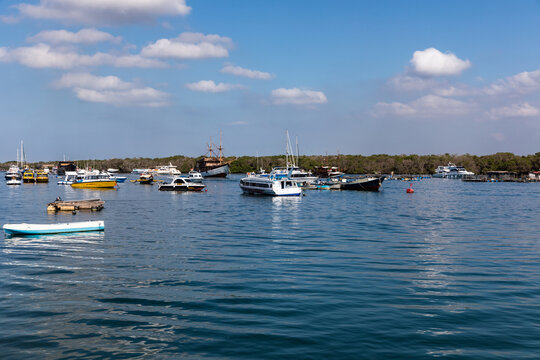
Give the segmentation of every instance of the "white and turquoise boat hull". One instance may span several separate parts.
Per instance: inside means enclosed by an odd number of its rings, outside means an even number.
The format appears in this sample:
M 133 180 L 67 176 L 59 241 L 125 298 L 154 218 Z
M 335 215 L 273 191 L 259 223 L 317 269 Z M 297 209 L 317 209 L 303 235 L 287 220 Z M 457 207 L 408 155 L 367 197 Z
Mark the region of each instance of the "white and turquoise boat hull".
M 3 227 L 4 232 L 9 235 L 35 235 L 52 234 L 76 232 L 95 231 L 104 231 L 104 221 L 87 221 L 85 222 L 62 223 L 56 224 L 28 224 L 24 223 L 20 224 L 5 224 Z

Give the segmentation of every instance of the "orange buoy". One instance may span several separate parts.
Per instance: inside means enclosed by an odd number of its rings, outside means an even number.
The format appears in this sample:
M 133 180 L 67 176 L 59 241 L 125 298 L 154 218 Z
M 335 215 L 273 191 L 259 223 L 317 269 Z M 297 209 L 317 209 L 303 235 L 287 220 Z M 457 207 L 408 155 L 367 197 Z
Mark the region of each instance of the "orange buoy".
M 412 183 L 411 183 L 409 188 L 406 189 L 406 193 L 414 193 L 414 189 L 412 187 Z

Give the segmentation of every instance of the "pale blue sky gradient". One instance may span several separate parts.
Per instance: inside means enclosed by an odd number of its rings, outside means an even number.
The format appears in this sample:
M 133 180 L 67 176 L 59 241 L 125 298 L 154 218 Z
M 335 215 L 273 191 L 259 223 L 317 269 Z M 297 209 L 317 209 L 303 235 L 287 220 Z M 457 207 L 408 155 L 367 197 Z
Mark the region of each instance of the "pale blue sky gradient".
M 23 139 L 29 161 L 61 159 L 64 154 L 72 159 L 128 157 L 197 156 L 203 154 L 210 136 L 217 140 L 222 130 L 225 155 L 271 155 L 284 153 L 286 129 L 299 139 L 301 152 L 305 154 L 347 154 L 458 153 L 487 154 L 503 151 L 525 154 L 540 152 L 540 4 L 535 1 L 341 1 L 185 0 L 192 9 L 188 15 L 156 15 L 145 19 L 100 23 L 77 19 L 48 19 L 27 16 L 13 6 L 23 3 L 39 5 L 41 1 L 9 0 L 0 3 L 0 85 L 0 119 L 3 134 L 0 144 L 0 162 L 15 159 L 17 145 Z M 92 44 L 47 43 L 54 50 L 90 55 L 100 52 L 114 56 L 143 54 L 142 49 L 161 39 L 173 39 L 184 33 L 214 34 L 231 39 L 227 57 L 195 59 L 144 58 L 165 62 L 168 66 L 146 68 L 75 64 L 71 66 L 49 65 L 39 68 L 32 64 L 36 58 L 23 62 L 17 49 L 39 46 L 27 39 L 47 30 L 65 30 L 73 33 L 90 28 L 123 38 L 120 42 L 105 41 Z M 153 90 L 163 103 L 153 106 L 127 98 L 109 104 L 76 94 L 83 85 L 59 87 L 58 80 L 69 74 L 84 74 L 95 78 L 115 76 L 130 88 Z M 227 64 L 271 74 L 271 79 L 254 79 L 221 72 Z M 451 61 L 441 69 L 447 73 L 427 74 L 422 67 L 411 62 L 414 52 L 427 61 Z M 297 89 L 314 92 L 319 100 L 290 97 L 284 100 L 272 95 L 275 89 Z M 202 80 L 227 84 L 231 89 L 221 92 L 200 92 L 186 87 Z M 426 58 L 431 47 L 441 53 L 438 59 Z M 411 82 L 406 86 L 398 86 L 405 80 Z M 453 87 L 461 92 L 448 92 Z

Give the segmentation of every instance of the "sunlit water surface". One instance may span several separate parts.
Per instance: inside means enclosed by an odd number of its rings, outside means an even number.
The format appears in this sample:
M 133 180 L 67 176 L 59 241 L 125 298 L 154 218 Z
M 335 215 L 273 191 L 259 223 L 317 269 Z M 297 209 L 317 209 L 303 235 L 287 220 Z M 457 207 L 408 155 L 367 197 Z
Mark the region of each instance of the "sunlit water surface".
M 101 358 L 306 359 L 494 359 L 540 358 L 540 184 L 494 183 L 475 184 L 452 180 L 432 179 L 414 183 L 415 194 L 406 194 L 407 183 L 386 180 L 380 193 L 325 191 L 311 191 L 298 198 L 266 198 L 241 195 L 238 175 L 226 180 L 207 181 L 207 193 L 173 193 L 157 191 L 157 187 L 126 183 L 111 191 L 81 190 L 52 183 L 11 187 L 0 183 L 0 224 L 27 222 L 32 224 L 104 219 L 106 232 L 0 239 L 0 356 L 4 359 L 41 358 Z M 105 209 L 99 213 L 47 214 L 45 205 L 59 196 L 64 199 L 99 198 L 106 200 Z

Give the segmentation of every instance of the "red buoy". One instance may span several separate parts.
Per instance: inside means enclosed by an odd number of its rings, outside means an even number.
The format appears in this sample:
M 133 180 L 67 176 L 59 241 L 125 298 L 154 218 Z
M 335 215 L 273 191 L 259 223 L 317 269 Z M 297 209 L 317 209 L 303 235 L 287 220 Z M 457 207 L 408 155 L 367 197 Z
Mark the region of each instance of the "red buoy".
M 414 193 L 414 189 L 412 189 L 412 183 L 411 183 L 409 188 L 406 189 L 406 193 Z

